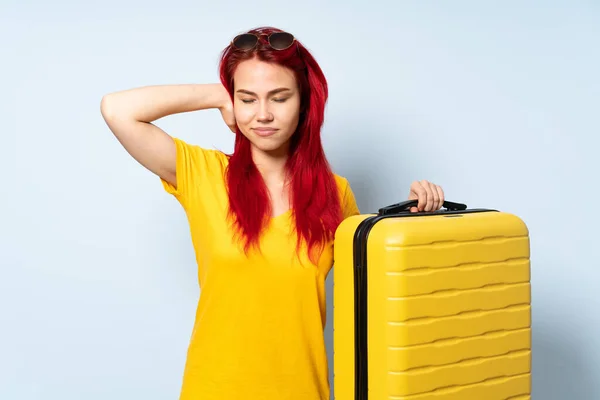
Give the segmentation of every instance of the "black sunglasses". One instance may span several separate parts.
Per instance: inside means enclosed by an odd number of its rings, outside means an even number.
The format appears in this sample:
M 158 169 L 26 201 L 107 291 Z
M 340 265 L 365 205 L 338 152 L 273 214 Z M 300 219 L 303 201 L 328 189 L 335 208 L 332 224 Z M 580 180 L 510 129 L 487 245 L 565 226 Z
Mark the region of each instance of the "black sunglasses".
M 267 35 L 268 42 L 271 48 L 275 50 L 284 50 L 290 48 L 294 43 L 296 39 L 292 34 L 285 32 L 274 32 Z M 241 50 L 252 50 L 258 43 L 260 36 L 267 34 L 264 34 L 245 33 L 237 36 L 232 40 L 232 45 Z

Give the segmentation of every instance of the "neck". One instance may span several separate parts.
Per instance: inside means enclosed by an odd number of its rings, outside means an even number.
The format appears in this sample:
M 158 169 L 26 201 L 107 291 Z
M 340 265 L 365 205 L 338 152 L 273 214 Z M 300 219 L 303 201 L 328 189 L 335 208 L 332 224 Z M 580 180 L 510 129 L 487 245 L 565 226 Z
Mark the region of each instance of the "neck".
M 287 149 L 280 149 L 273 151 L 267 152 L 259 150 L 253 147 L 252 150 L 252 158 L 260 173 L 267 184 L 284 185 L 286 180 L 286 170 L 285 168 L 288 157 Z

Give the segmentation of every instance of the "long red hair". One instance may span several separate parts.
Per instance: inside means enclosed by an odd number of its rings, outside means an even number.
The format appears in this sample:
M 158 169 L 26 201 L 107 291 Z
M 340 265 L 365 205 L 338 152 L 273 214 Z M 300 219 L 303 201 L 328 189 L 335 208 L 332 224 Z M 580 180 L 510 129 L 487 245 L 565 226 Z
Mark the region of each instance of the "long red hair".
M 309 52 L 298 40 L 287 50 L 273 50 L 269 46 L 265 35 L 282 30 L 270 27 L 255 28 L 249 32 L 261 35 L 259 43 L 252 51 L 241 51 L 230 45 L 222 53 L 219 70 L 221 81 L 230 94 L 232 101 L 234 88 L 233 75 L 237 65 L 243 61 L 254 58 L 286 67 L 293 71 L 301 94 L 300 116 L 298 126 L 290 141 L 290 153 L 285 168 L 290 181 L 292 214 L 297 235 L 297 251 L 305 243 L 310 260 L 316 263 L 325 243 L 332 238 L 343 216 L 336 181 L 322 147 L 321 132 L 328 93 L 327 81 L 319 65 Z M 252 247 L 259 247 L 261 233 L 271 219 L 271 204 L 267 188 L 251 157 L 251 143 L 237 128 L 236 133 L 234 151 L 230 157 L 226 175 L 229 200 L 229 214 L 236 230 L 243 242 L 245 253 Z

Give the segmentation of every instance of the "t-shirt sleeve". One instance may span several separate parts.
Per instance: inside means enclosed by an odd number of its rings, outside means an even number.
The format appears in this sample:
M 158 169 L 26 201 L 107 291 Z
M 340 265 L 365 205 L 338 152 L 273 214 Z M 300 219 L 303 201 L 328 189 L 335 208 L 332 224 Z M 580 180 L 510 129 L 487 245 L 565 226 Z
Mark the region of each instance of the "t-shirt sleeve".
M 173 195 L 186 210 L 192 197 L 198 193 L 202 193 L 203 190 L 211 190 L 210 185 L 213 185 L 214 176 L 218 176 L 221 171 L 223 166 L 221 160 L 217 151 L 190 144 L 178 138 L 173 138 L 176 148 L 176 186 L 172 185 L 160 177 L 164 190 L 168 193 Z
M 351 216 L 361 214 L 357 204 L 354 194 L 348 181 L 344 177 L 343 181 L 344 183 L 343 187 L 344 187 L 342 198 L 342 204 L 343 218 L 345 219 Z

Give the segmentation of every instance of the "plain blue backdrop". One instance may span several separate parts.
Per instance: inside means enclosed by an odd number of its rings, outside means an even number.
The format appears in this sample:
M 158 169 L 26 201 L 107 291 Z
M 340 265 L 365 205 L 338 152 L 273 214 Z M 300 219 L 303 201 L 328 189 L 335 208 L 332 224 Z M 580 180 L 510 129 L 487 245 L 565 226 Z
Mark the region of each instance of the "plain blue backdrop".
M 428 179 L 443 186 L 449 200 L 516 213 L 527 223 L 531 231 L 533 315 L 533 397 L 537 400 L 600 400 L 600 282 L 598 196 L 600 113 L 600 6 L 598 1 L 340 1 L 289 3 L 279 1 L 225 2 L 105 0 L 101 2 L 3 0 L 0 13 L 1 75 L 0 101 L 3 175 L 0 232 L 0 399 L 13 400 L 177 399 L 198 294 L 194 258 L 184 214 L 177 202 L 163 192 L 159 181 L 130 158 L 106 128 L 99 111 L 100 98 L 108 92 L 149 84 L 216 82 L 218 54 L 235 34 L 258 25 L 273 25 L 293 32 L 315 55 L 329 79 L 331 93 L 323 135 L 327 153 L 335 171 L 349 179 L 364 213 L 406 198 L 411 180 Z M 157 123 L 169 133 L 201 145 L 231 150 L 232 136 L 216 111 L 172 116 Z M 325 330 L 331 357 L 331 323 Z

